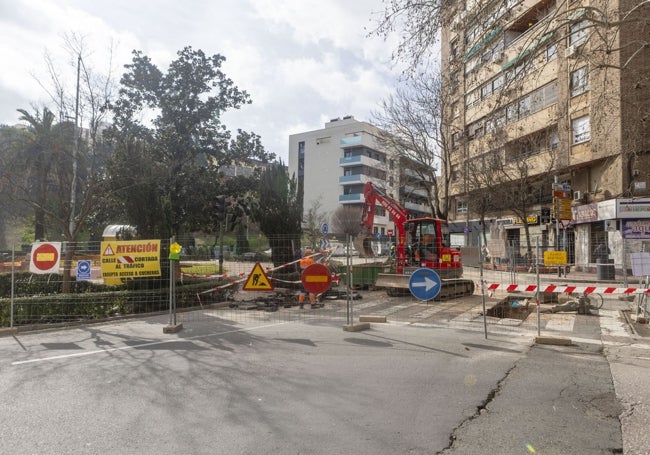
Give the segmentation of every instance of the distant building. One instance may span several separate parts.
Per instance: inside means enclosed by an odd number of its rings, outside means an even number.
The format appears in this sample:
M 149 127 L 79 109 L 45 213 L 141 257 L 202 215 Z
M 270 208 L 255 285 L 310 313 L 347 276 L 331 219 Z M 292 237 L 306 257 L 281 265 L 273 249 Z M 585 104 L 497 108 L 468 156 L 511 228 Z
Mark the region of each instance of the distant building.
M 323 129 L 294 134 L 289 137 L 289 174 L 296 176 L 303 189 L 303 212 L 308 211 L 316 200 L 320 202 L 322 212 L 331 216 L 340 205 L 347 205 L 362 208 L 365 201 L 363 192 L 366 182 L 371 182 L 380 187 L 414 213 L 426 214 L 431 212 L 423 191 L 400 184 L 404 174 L 400 175 L 400 160 L 393 152 L 382 147 L 379 140 L 379 129 L 370 123 L 356 120 L 352 115 L 341 118 L 335 118 L 326 123 Z M 377 206 L 375 210 L 375 232 L 385 236 L 394 226 L 387 213 L 383 207 Z
M 271 165 L 258 160 L 250 159 L 243 162 L 220 166 L 219 171 L 224 177 L 234 177 L 238 176 L 249 177 L 253 176 L 257 172 L 261 172 Z

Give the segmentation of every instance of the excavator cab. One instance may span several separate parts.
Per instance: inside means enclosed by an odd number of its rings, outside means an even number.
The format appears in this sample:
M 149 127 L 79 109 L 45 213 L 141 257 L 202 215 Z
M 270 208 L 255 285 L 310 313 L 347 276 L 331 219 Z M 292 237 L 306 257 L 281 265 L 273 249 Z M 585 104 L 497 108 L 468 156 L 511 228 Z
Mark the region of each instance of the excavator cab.
M 441 245 L 441 237 L 438 231 L 440 224 L 439 220 L 427 218 L 409 220 L 405 224 L 405 230 L 407 234 L 406 248 L 408 265 L 419 267 L 432 267 L 437 266 Z
M 460 277 L 462 273 L 460 251 L 450 247 L 450 237 L 447 224 L 443 220 L 432 218 L 410 219 L 404 223 L 406 235 L 405 250 L 405 266 L 417 268 L 425 267 L 434 269 L 446 277 Z

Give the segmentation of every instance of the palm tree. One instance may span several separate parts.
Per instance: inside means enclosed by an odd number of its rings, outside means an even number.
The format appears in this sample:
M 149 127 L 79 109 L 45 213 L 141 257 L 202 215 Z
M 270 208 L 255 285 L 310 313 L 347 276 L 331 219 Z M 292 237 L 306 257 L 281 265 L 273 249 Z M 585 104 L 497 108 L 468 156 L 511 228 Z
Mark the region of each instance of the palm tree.
M 46 220 L 47 186 L 48 178 L 55 150 L 55 144 L 53 127 L 55 116 L 48 108 L 44 107 L 41 115 L 37 112 L 33 115 L 22 109 L 16 110 L 23 115 L 19 119 L 29 123 L 28 129 L 32 137 L 25 156 L 27 163 L 28 171 L 33 182 L 30 186 L 33 191 L 31 201 L 34 208 L 34 224 L 35 240 L 46 239 Z

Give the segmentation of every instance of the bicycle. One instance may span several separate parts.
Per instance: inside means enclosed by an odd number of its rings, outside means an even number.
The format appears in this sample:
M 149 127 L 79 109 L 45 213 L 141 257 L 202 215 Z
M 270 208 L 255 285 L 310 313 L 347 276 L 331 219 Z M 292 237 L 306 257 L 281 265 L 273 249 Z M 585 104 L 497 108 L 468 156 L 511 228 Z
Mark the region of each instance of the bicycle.
M 604 302 L 604 298 L 601 294 L 593 293 L 585 294 L 584 292 L 581 296 L 575 293 L 569 294 L 580 302 L 584 299 L 588 300 L 589 309 L 595 309 L 597 310 L 603 307 Z
M 589 302 L 589 308 L 598 310 L 599 309 L 603 307 L 604 301 L 603 296 L 600 294 L 595 293 L 591 293 L 589 294 L 585 294 L 585 295 Z

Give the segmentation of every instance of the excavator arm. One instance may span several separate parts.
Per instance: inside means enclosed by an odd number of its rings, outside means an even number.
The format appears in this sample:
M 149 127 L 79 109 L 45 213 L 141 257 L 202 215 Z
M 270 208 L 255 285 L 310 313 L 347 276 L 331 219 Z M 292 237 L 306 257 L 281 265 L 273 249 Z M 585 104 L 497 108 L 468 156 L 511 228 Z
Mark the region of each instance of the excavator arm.
M 375 209 L 377 203 L 384 207 L 391 216 L 397 232 L 396 253 L 396 268 L 400 274 L 406 264 L 405 243 L 405 229 L 404 225 L 409 217 L 408 211 L 398 203 L 399 202 L 390 196 L 383 190 L 374 186 L 371 182 L 367 182 L 364 188 L 364 197 L 365 201 L 363 207 L 361 224 L 362 228 L 358 238 L 361 243 L 357 248 L 363 254 L 367 257 L 374 257 L 374 252 L 371 247 Z

